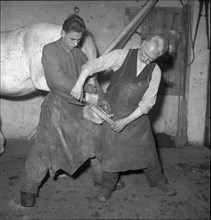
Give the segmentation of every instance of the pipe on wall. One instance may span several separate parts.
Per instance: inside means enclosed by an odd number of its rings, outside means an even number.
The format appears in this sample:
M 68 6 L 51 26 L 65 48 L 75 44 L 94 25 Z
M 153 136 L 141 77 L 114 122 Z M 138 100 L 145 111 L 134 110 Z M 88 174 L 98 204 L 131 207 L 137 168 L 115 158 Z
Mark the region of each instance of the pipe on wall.
M 124 46 L 130 38 L 132 35 L 134 33 L 141 23 L 149 13 L 155 6 L 159 0 L 148 0 L 146 4 L 144 6 L 140 11 L 127 26 L 112 42 L 102 54 L 103 55 L 110 52 L 111 51 L 119 44 L 119 48 Z M 120 44 L 123 39 L 124 41 L 121 46 Z

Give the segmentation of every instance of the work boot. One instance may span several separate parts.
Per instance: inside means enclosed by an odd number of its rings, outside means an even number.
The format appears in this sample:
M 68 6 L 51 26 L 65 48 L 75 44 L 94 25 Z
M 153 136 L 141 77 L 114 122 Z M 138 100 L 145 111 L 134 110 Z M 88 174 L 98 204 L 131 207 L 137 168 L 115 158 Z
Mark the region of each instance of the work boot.
M 120 179 L 117 183 L 116 188 L 115 190 L 119 190 L 125 187 L 125 183 L 121 180 Z M 95 181 L 94 184 L 94 186 L 101 186 L 101 183 Z
M 160 190 L 162 193 L 163 194 L 167 196 L 175 196 L 177 193 L 176 189 L 172 188 L 168 183 L 160 183 L 156 185 L 155 188 Z
M 121 180 L 120 179 L 117 183 L 116 188 L 116 190 L 119 190 L 125 187 L 125 183 Z
M 108 201 L 109 200 L 111 196 L 112 190 L 108 189 L 109 188 L 102 187 L 100 190 L 97 198 L 99 202 L 104 203 Z
M 20 193 L 20 197 L 21 205 L 25 207 L 34 207 L 35 205 L 35 196 L 36 196 L 35 194 L 21 191 Z

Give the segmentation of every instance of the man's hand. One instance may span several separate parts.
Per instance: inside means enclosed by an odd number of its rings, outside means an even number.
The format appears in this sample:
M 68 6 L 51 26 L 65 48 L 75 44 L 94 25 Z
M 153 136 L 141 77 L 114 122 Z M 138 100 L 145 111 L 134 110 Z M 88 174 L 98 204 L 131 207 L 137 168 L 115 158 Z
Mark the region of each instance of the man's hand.
M 122 118 L 124 119 L 120 119 L 114 122 L 111 126 L 112 130 L 116 132 L 119 132 L 123 130 L 128 123 L 126 119 L 127 118 Z
M 74 98 L 82 102 L 83 100 L 83 85 L 82 85 L 78 83 L 76 83 L 71 92 L 71 94 L 73 97 Z
M 97 89 L 96 85 L 91 84 L 87 83 L 84 85 L 84 91 L 88 93 L 95 94 L 96 94 L 97 90 Z

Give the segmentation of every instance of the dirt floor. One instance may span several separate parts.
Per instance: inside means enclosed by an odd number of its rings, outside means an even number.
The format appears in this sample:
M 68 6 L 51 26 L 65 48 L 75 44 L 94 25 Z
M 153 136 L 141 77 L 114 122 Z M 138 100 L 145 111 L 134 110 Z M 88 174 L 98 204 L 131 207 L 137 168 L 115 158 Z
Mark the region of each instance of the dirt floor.
M 165 173 L 173 187 L 177 190 L 178 194 L 173 197 L 166 197 L 162 195 L 155 189 L 150 189 L 144 174 L 140 171 L 132 172 L 128 172 L 121 176 L 126 185 L 125 188 L 114 192 L 111 200 L 104 204 L 100 203 L 96 200 L 97 193 L 100 188 L 93 186 L 91 169 L 88 162 L 75 177 L 60 175 L 55 181 L 51 178 L 47 178 L 40 190 L 35 207 L 31 208 L 22 207 L 19 200 L 20 182 L 27 153 L 30 148 L 32 141 L 16 139 L 8 139 L 6 145 L 6 151 L 1 157 L 1 195 L 0 220 L 14 219 L 17 220 L 21 219 L 25 220 L 34 219 L 38 220 L 45 219 L 178 219 L 210 219 L 210 150 L 203 146 L 187 146 L 183 148 L 176 148 L 168 142 L 161 147 L 158 148 Z

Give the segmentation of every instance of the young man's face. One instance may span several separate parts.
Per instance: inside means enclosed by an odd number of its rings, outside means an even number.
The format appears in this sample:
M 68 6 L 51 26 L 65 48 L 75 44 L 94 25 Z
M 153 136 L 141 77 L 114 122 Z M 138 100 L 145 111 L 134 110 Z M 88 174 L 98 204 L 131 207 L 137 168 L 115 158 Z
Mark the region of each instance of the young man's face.
M 83 33 L 82 32 L 70 31 L 69 33 L 65 33 L 63 30 L 62 34 L 64 42 L 69 49 L 72 49 L 78 45 L 82 37 Z
M 139 58 L 143 63 L 148 64 L 153 61 L 157 59 L 157 57 L 154 52 L 155 52 L 155 50 L 154 46 L 150 43 L 148 43 L 145 41 L 141 46 L 139 50 Z

